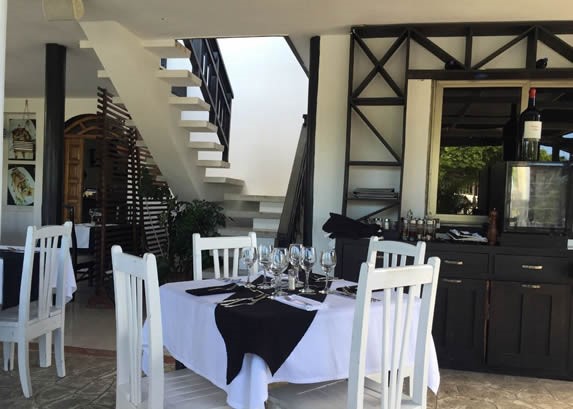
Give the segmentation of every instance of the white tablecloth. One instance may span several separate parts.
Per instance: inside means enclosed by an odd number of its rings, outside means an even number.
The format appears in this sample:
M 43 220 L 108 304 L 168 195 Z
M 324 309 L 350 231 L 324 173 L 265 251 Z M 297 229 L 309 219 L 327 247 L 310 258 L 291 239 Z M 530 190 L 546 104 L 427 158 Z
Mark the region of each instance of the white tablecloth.
M 75 274 L 73 269 L 73 265 L 70 256 L 68 256 L 65 263 L 64 270 L 65 277 L 64 290 L 66 298 L 66 302 L 69 302 L 72 298 L 74 293 L 77 289 L 77 285 L 75 279 Z M 2 291 L 4 280 L 4 265 L 3 260 L 4 259 L 0 258 L 0 304 L 4 303 L 3 302 L 3 291 Z M 12 250 L 24 252 L 24 246 L 6 246 L 0 245 L 0 250 Z M 55 289 L 57 284 L 56 280 L 57 276 L 54 276 L 54 280 L 52 284 Z
M 228 386 L 226 382 L 226 348 L 215 322 L 215 302 L 230 296 L 225 294 L 197 297 L 184 292 L 188 289 L 222 284 L 215 280 L 205 280 L 201 282 L 180 282 L 163 285 L 160 289 L 164 345 L 174 358 L 227 392 L 229 405 L 236 409 L 263 409 L 268 396 L 268 384 L 275 382 L 311 383 L 348 378 L 349 359 L 355 299 L 336 295 L 328 295 L 325 300 L 326 307 L 318 311 L 316 316 L 306 333 L 285 362 L 273 376 L 263 359 L 253 354 L 246 354 L 240 374 Z M 373 319 L 369 333 L 367 360 L 369 373 L 373 373 L 380 364 L 381 338 L 381 321 L 380 316 L 383 303 L 372 303 L 371 315 Z M 438 391 L 440 378 L 435 347 L 431 342 L 428 384 L 433 391 Z M 144 353 L 143 366 L 146 371 L 147 359 L 145 351 L 148 336 L 144 330 Z M 355 284 L 343 281 L 334 281 L 333 287 Z M 411 345 L 416 342 L 412 336 Z

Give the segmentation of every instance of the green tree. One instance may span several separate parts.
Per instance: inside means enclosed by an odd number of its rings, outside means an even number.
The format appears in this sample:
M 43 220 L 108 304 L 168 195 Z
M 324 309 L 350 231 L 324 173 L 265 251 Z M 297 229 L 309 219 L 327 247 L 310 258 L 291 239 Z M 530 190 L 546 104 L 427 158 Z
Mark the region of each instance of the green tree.
M 474 205 L 464 196 L 461 193 L 470 189 L 471 187 L 479 182 L 480 171 L 481 172 L 493 163 L 502 159 L 502 146 L 457 146 L 453 147 L 442 147 L 440 153 L 440 158 L 438 182 L 438 190 L 437 207 L 438 213 L 465 213 L 467 214 L 473 211 Z

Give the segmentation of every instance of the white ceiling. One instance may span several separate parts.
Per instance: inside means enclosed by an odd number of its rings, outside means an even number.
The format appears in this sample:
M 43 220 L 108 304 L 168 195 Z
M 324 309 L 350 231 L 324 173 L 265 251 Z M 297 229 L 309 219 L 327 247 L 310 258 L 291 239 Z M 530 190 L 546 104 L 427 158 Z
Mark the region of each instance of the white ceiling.
M 86 13 L 83 20 L 116 20 L 143 38 L 169 38 L 292 35 L 297 44 L 303 44 L 311 35 L 347 33 L 352 25 L 439 22 L 520 21 L 573 20 L 573 8 L 571 0 L 484 0 L 478 1 L 456 0 L 235 0 L 84 0 Z M 42 0 L 8 0 L 6 91 L 6 97 L 25 97 L 42 96 L 44 88 L 44 49 L 46 43 L 57 43 L 67 46 L 67 94 L 72 97 L 93 96 L 97 82 L 95 74 L 100 65 L 92 51 L 78 49 L 79 40 L 85 38 L 77 22 L 46 22 L 42 16 Z

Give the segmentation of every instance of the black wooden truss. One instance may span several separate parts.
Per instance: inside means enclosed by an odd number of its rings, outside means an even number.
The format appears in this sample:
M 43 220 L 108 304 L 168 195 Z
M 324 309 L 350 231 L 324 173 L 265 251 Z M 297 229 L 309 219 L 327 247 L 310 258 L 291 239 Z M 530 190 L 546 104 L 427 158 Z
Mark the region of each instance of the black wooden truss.
M 573 47 L 558 36 L 564 34 L 573 34 L 573 22 L 519 22 L 497 23 L 461 23 L 361 26 L 352 28 L 349 67 L 346 161 L 343 195 L 343 214 L 347 214 L 349 195 L 349 168 L 353 166 L 393 166 L 402 168 L 404 142 L 401 153 L 396 152 L 382 133 L 367 116 L 361 106 L 406 106 L 407 79 L 418 78 L 427 78 L 440 80 L 545 79 L 573 79 L 573 68 L 552 68 L 538 62 L 537 43 L 542 43 L 568 61 L 573 63 Z M 353 113 L 357 115 L 395 160 L 394 162 L 350 160 L 350 152 Z M 487 64 L 523 40 L 527 41 L 526 54 L 524 68 L 486 69 Z M 410 68 L 410 50 L 412 42 L 417 44 L 444 63 L 443 70 L 414 70 Z M 514 36 L 511 39 L 478 61 L 472 61 L 473 46 L 474 38 L 484 36 Z M 385 65 L 402 46 L 406 46 L 406 59 L 404 67 L 404 87 L 400 87 L 397 80 L 385 69 Z M 433 37 L 461 37 L 465 39 L 464 56 L 463 60 L 457 59 L 431 39 Z M 381 77 L 395 95 L 374 97 L 360 97 L 363 92 L 376 77 Z M 372 65 L 368 73 L 355 84 L 355 50 L 362 51 Z M 368 45 L 365 40 L 373 38 L 394 38 L 393 42 L 382 55 L 378 56 Z M 402 192 L 397 200 L 384 200 L 384 206 L 357 219 L 363 220 L 399 205 Z

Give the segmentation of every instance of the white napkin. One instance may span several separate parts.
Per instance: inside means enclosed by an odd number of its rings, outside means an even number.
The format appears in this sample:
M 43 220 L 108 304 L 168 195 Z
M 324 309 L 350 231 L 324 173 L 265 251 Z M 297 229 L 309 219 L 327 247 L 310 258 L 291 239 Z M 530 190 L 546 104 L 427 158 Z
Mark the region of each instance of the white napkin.
M 315 300 L 304 297 L 294 294 L 291 295 L 275 297 L 274 300 L 278 301 L 296 308 L 303 309 L 307 311 L 313 311 L 322 309 L 327 307 L 325 304 Z

